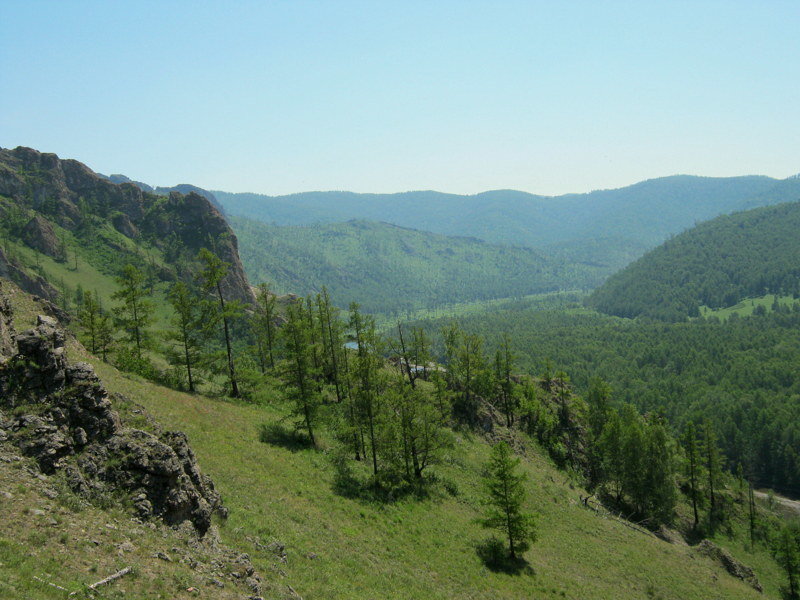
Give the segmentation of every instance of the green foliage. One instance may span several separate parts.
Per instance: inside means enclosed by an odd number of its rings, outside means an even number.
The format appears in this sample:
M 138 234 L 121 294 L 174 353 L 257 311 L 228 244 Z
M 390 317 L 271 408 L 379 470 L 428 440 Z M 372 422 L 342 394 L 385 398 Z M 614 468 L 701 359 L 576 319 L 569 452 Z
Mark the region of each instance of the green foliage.
M 520 554 L 525 552 L 536 539 L 536 529 L 534 517 L 522 509 L 526 498 L 524 483 L 526 479 L 525 475 L 518 473 L 520 459 L 513 457 L 512 450 L 506 442 L 499 442 L 492 449 L 491 457 L 486 469 L 485 490 L 486 496 L 485 513 L 480 522 L 484 527 L 501 530 L 508 541 L 509 556 L 514 559 Z
M 650 524 L 667 523 L 671 520 L 676 502 L 675 469 L 676 465 L 673 443 L 663 423 L 658 419 L 643 419 L 631 405 L 624 405 L 618 413 L 612 413 L 598 440 L 599 452 L 601 459 L 604 486 L 611 486 L 617 503 L 628 505 L 639 518 L 649 520 Z
M 171 347 L 167 349 L 167 356 L 171 364 L 181 368 L 181 372 L 185 372 L 186 387 L 190 392 L 194 392 L 197 378 L 196 366 L 199 361 L 204 340 L 205 320 L 200 299 L 189 287 L 185 282 L 177 281 L 171 288 L 167 297 L 175 312 L 172 321 L 172 327 L 169 331 L 167 336 L 170 341 L 179 343 L 180 348 L 176 351 Z M 180 377 L 181 384 L 184 378 Z M 193 366 L 195 370 L 193 375 Z
M 625 317 L 645 316 L 667 321 L 679 321 L 698 316 L 700 307 L 720 308 L 732 306 L 744 298 L 761 296 L 768 293 L 797 296 L 800 292 L 800 218 L 800 203 L 794 202 L 718 217 L 671 239 L 611 278 L 586 300 L 589 305 L 604 313 Z
M 774 544 L 774 552 L 779 563 L 786 575 L 787 584 L 783 590 L 783 595 L 786 600 L 800 600 L 800 528 L 796 522 L 792 525 L 783 526 Z
M 149 338 L 148 326 L 150 325 L 154 308 L 152 302 L 148 297 L 149 293 L 145 286 L 145 279 L 143 273 L 133 265 L 127 263 L 123 268 L 122 273 L 115 279 L 119 289 L 110 297 L 121 302 L 115 310 L 116 319 L 125 336 L 125 341 L 133 345 L 134 355 L 137 363 L 143 363 L 144 358 L 142 352 Z
M 501 347 L 503 332 L 509 333 L 518 364 L 522 370 L 540 369 L 549 359 L 569 372 L 579 394 L 587 393 L 592 378 L 600 376 L 614 388 L 617 402 L 634 404 L 641 412 L 663 414 L 675 431 L 681 431 L 689 421 L 700 422 L 709 417 L 719 437 L 725 466 L 731 470 L 741 463 L 746 477 L 758 487 L 771 487 L 794 494 L 800 489 L 800 462 L 797 450 L 800 445 L 800 380 L 794 374 L 800 359 L 800 309 L 744 318 L 732 318 L 727 321 L 691 322 L 671 324 L 627 320 L 577 311 L 502 310 L 460 319 L 463 330 L 485 337 L 487 349 L 494 350 Z M 438 333 L 443 322 L 433 321 L 422 324 L 435 339 L 435 355 L 446 356 L 446 342 Z M 545 426 L 540 420 L 536 426 L 540 432 Z
M 204 294 L 209 296 L 204 303 L 203 308 L 207 331 L 211 331 L 215 327 L 221 326 L 225 347 L 225 356 L 230 393 L 232 397 L 236 398 L 240 396 L 232 344 L 232 326 L 243 314 L 242 304 L 236 301 L 226 300 L 222 284 L 230 265 L 206 248 L 201 248 L 197 256 L 201 267 L 196 277 Z
M 338 224 L 302 227 L 279 227 L 232 217 L 232 224 L 237 234 L 242 260 L 249 279 L 254 282 L 272 281 L 276 290 L 304 295 L 316 293 L 324 285 L 329 291 L 333 303 L 343 307 L 356 300 L 366 312 L 394 313 L 458 302 L 520 296 L 563 289 L 592 288 L 602 280 L 597 267 L 551 260 L 533 249 L 492 245 L 473 238 L 450 237 L 379 223 L 356 221 Z

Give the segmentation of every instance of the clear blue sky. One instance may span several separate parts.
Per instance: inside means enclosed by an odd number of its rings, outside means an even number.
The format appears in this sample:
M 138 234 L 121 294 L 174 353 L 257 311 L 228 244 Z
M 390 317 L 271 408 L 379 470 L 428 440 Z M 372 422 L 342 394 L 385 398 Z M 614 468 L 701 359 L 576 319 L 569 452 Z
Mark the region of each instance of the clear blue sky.
M 724 176 L 759 173 L 782 178 L 800 171 L 800 1 L 754 2 L 509 2 L 437 1 L 293 2 L 70 1 L 2 0 L 0 4 L 0 147 L 26 145 L 78 160 L 103 173 L 119 172 L 155 185 L 192 183 L 206 188 L 274 194 L 331 189 L 384 192 L 426 189 L 465 193 L 505 187 L 552 195 L 621 186 L 647 178 L 678 173 Z

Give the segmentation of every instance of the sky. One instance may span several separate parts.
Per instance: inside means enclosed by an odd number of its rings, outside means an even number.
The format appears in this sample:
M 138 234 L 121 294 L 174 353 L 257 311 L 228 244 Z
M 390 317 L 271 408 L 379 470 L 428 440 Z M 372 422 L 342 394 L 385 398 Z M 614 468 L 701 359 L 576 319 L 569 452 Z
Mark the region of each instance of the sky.
M 102 174 L 119 173 L 156 186 L 189 183 L 208 189 L 277 195 L 312 190 L 388 192 L 429 189 L 464 194 L 507 188 L 550 195 L 619 187 L 645 179 L 679 173 L 712 176 L 760 174 L 781 178 L 800 173 L 800 1 L 645 2 L 377 1 L 278 2 L 0 0 L 0 147 L 28 146 L 79 160 Z

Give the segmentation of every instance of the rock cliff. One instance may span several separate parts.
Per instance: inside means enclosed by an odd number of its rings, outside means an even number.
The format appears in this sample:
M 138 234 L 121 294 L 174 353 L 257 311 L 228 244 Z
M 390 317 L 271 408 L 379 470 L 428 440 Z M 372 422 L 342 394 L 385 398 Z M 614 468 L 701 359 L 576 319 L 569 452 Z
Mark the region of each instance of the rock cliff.
M 186 194 L 170 192 L 168 198 L 144 191 L 132 183 L 124 182 L 117 184 L 99 175 L 83 164 L 74 160 L 63 160 L 54 154 L 42 153 L 30 148 L 18 147 L 12 150 L 0 149 L 0 195 L 33 216 L 29 217 L 20 234 L 21 239 L 31 247 L 56 258 L 61 251 L 52 223 L 74 232 L 79 231 L 89 221 L 106 220 L 119 232 L 132 239 L 143 238 L 157 247 L 165 248 L 168 241 L 181 247 L 190 256 L 203 246 L 213 250 L 231 266 L 223 286 L 229 297 L 247 303 L 253 303 L 253 293 L 246 280 L 239 256 L 237 239 L 219 210 L 205 197 L 193 191 Z M 40 295 L 41 291 L 29 290 Z

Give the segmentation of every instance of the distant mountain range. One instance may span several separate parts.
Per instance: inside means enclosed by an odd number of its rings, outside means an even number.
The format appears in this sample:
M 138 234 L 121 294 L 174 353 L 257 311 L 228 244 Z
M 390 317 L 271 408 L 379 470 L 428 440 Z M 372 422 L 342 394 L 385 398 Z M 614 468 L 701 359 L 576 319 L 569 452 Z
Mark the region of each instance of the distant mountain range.
M 800 195 L 800 179 L 778 180 L 762 176 L 715 178 L 679 175 L 645 181 L 624 188 L 553 197 L 539 196 L 512 190 L 499 190 L 468 196 L 422 191 L 393 194 L 359 194 L 348 192 L 313 192 L 282 196 L 266 196 L 255 194 L 232 194 L 217 190 L 213 193 L 229 215 L 240 216 L 278 225 L 304 225 L 339 222 L 355 219 L 389 222 L 396 225 L 448 235 L 471 236 L 493 243 L 543 249 L 574 261 L 593 262 L 606 267 L 619 268 L 669 237 L 705 220 L 739 210 L 791 200 Z

